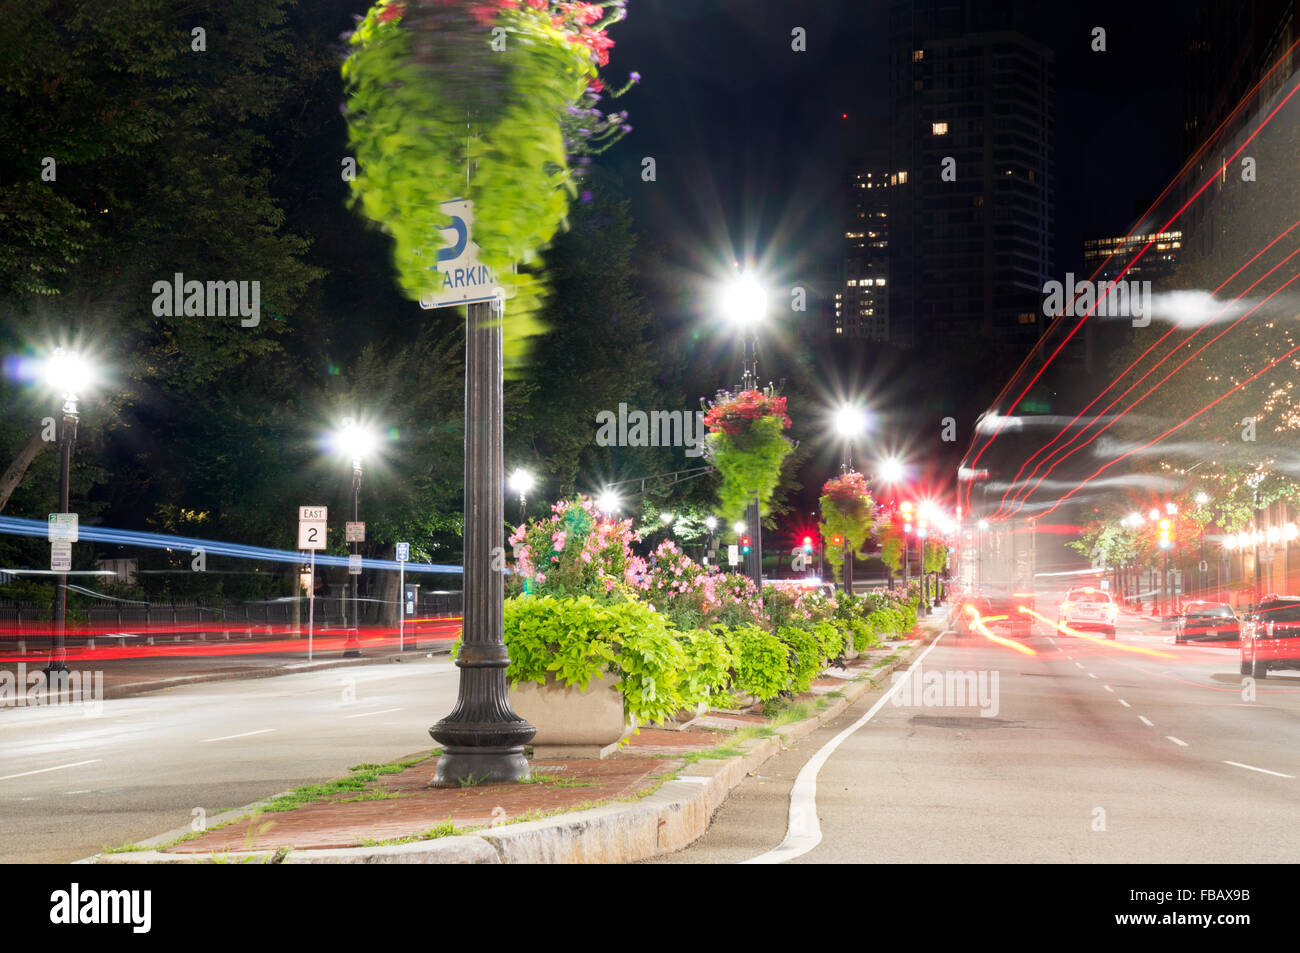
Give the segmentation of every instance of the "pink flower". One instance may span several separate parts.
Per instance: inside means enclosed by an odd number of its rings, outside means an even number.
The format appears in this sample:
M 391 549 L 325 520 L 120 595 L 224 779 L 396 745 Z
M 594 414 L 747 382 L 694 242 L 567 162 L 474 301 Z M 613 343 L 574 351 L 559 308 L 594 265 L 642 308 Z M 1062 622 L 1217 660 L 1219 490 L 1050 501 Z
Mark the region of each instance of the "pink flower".
M 553 549 L 557 552 L 563 551 L 567 538 L 567 533 L 564 529 L 552 534 Z

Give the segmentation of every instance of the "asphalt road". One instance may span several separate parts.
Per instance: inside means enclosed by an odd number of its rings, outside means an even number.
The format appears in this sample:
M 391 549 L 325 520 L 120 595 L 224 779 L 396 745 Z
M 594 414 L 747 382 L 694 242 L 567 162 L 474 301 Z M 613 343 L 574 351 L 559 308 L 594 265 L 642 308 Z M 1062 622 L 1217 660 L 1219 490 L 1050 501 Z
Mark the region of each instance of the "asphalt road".
M 1300 834 L 1289 820 L 1300 792 L 1300 674 L 1274 673 L 1256 684 L 1253 700 L 1241 681 L 1236 647 L 1178 646 L 1156 623 L 1126 616 L 1115 642 L 1062 636 L 1039 624 L 1025 655 L 978 636 L 960 638 L 946 631 L 918 664 L 920 673 L 973 673 L 968 685 L 985 685 L 984 707 L 956 697 L 873 693 L 766 765 L 737 789 L 718 812 L 708 833 L 691 848 L 655 861 L 669 863 L 790 862 L 794 863 L 1135 862 L 1156 863 L 1289 862 L 1297 856 Z M 827 755 L 824 746 L 879 703 L 878 711 Z M 790 793 L 806 767 L 793 802 Z M 1054 618 L 1055 605 L 1038 610 Z
M 445 655 L 384 665 L 371 664 L 262 679 L 190 685 L 148 695 L 102 701 L 102 706 L 0 709 L 0 862 L 69 862 L 118 845 L 190 825 L 196 807 L 210 816 L 299 786 L 339 776 L 358 763 L 392 760 L 434 747 L 426 729 L 451 710 L 457 696 L 457 670 Z

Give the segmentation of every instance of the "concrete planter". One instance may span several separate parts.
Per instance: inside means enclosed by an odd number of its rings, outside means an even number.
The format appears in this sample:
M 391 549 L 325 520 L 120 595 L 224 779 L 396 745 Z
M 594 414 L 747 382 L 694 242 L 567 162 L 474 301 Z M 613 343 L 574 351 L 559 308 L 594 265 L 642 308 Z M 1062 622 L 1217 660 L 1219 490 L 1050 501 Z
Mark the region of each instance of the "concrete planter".
M 708 702 L 701 702 L 693 708 L 684 708 L 680 710 L 669 720 L 662 722 L 650 724 L 642 727 L 666 730 L 679 731 L 693 727 L 708 710 Z
M 626 721 L 622 693 L 617 687 L 618 679 L 605 675 L 590 681 L 586 693 L 573 686 L 562 686 L 549 674 L 545 687 L 534 682 L 520 683 L 509 688 L 509 702 L 515 712 L 538 729 L 532 743 L 534 760 L 603 759 L 615 750 L 619 741 L 630 734 L 635 726 Z

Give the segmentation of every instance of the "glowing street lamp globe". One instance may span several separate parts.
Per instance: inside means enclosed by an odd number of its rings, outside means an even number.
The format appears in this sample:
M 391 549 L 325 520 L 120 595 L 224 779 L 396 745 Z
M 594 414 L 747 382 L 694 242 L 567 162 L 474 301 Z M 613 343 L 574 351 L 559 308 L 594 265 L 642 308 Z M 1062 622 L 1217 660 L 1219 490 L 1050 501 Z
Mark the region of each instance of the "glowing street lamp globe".
M 733 529 L 736 534 L 743 534 L 746 529 L 746 523 L 743 521 L 736 521 L 733 525 Z
M 834 421 L 836 430 L 841 437 L 854 437 L 860 435 L 867 429 L 868 423 L 867 413 L 861 408 L 855 405 L 845 405 L 836 412 Z
M 718 523 L 718 519 L 711 515 L 705 518 L 704 523 L 707 529 L 711 531 L 716 530 Z
M 617 493 L 607 489 L 600 494 L 596 501 L 597 508 L 608 516 L 618 512 L 621 507 L 621 501 Z
M 901 461 L 896 458 L 892 457 L 882 461 L 879 467 L 879 475 L 881 480 L 886 483 L 895 483 L 900 481 L 903 477 L 903 465 Z
M 755 276 L 749 273 L 741 273 L 733 278 L 724 286 L 721 297 L 721 310 L 725 317 L 734 324 L 745 326 L 756 324 L 761 320 L 766 308 L 767 295 Z
M 79 353 L 58 347 L 45 361 L 44 370 L 45 381 L 51 389 L 67 399 L 74 400 L 79 393 L 83 393 L 94 384 L 94 369 L 92 364 Z
M 511 491 L 517 495 L 525 495 L 531 491 L 535 484 L 535 478 L 531 472 L 523 468 L 518 468 L 511 473 L 508 479 L 508 484 Z
M 359 468 L 362 460 L 371 454 L 377 445 L 378 439 L 373 431 L 351 418 L 344 420 L 340 429 L 334 434 L 333 441 L 337 451 L 351 459 L 355 468 Z

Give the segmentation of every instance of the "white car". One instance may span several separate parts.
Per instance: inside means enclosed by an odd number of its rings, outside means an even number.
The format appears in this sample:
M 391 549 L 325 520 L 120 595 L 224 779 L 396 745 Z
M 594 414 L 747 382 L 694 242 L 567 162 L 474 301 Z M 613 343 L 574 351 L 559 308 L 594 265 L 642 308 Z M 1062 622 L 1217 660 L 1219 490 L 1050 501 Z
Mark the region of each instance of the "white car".
M 1103 631 L 1108 639 L 1115 639 L 1118 608 L 1109 592 L 1089 587 L 1070 590 L 1058 609 L 1058 627 L 1065 626 L 1079 631 L 1090 629 Z

